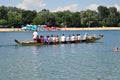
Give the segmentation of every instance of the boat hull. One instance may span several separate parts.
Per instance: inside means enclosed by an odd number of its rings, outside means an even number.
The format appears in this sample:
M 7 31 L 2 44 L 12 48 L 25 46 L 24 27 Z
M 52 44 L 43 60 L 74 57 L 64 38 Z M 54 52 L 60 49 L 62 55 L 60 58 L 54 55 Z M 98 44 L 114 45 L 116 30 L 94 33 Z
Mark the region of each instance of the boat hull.
M 41 43 L 27 42 L 21 42 L 15 39 L 15 42 L 20 45 L 25 46 L 36 46 L 49 45 L 53 45 L 60 44 L 64 44 L 77 43 L 93 43 L 102 38 L 103 36 L 104 35 L 100 35 L 99 37 L 85 40 L 73 41 L 66 42 L 62 42 L 50 43 Z

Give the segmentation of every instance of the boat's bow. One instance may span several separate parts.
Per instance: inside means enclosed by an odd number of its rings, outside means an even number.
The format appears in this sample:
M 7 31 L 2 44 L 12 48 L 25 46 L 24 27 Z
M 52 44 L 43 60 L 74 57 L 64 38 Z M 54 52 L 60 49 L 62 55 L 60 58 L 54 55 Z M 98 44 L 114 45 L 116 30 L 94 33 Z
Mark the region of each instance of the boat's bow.
M 21 44 L 21 42 L 15 39 L 14 41 L 18 44 Z
M 98 40 L 104 37 L 103 34 L 100 34 L 98 38 L 95 39 Z
M 92 37 L 87 39 L 86 42 L 94 42 L 101 39 L 102 37 L 103 39 L 103 34 L 101 34 L 97 37 Z

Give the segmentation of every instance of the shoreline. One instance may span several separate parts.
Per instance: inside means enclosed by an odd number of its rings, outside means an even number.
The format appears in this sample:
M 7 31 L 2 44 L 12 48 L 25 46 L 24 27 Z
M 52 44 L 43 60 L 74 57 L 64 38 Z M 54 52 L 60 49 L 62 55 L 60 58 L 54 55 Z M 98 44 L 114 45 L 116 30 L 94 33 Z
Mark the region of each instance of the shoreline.
M 24 31 L 20 28 L 0 28 L 0 32 L 7 32 L 20 31 Z
M 120 27 L 97 27 L 93 28 L 59 28 L 63 31 L 76 30 L 120 30 Z M 20 31 L 25 31 L 20 28 L 0 28 L 0 32 L 7 32 Z
M 120 30 L 120 27 L 96 27 L 94 28 L 61 28 L 61 30 Z

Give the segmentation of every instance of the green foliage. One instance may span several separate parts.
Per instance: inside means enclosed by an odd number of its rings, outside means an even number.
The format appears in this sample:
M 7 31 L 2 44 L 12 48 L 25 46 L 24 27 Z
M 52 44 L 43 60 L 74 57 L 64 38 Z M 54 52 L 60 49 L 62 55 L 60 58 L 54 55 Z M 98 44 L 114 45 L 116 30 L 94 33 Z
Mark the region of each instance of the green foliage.
M 8 12 L 8 21 L 10 26 L 19 27 L 22 23 L 22 15 L 20 13 L 14 12 Z
M 118 27 L 120 27 L 120 23 L 118 23 Z
M 116 11 L 118 10 L 114 7 L 106 8 L 108 7 L 103 6 L 99 6 L 98 8 L 98 12 L 100 21 L 99 21 L 101 25 L 108 26 L 113 26 L 111 27 L 118 26 L 119 20 L 119 12 Z
M 7 7 L 3 6 L 1 6 L 0 9 L 0 19 L 7 19 L 7 11 L 8 13 Z
M 98 13 L 101 20 L 107 17 L 108 17 L 109 13 L 109 9 L 107 7 L 103 6 L 99 6 L 98 9 Z
M 106 21 L 107 26 L 113 26 L 111 27 L 116 26 L 117 26 L 118 20 L 117 15 L 116 17 L 115 13 L 110 13 L 108 16 L 108 17 Z
M 88 11 L 81 11 L 80 15 L 81 19 L 81 22 L 82 26 L 89 27 L 94 26 L 98 26 L 99 25 L 98 22 L 98 16 L 97 12 L 90 10 L 86 10 Z
M 23 25 L 30 24 L 32 23 L 34 18 L 36 17 L 37 13 L 36 11 L 24 10 L 21 11 L 21 12 L 23 20 Z
M 18 27 L 22 27 L 20 26 L 28 24 L 41 25 L 55 26 L 66 27 L 90 27 L 107 26 L 114 26 L 112 27 L 117 26 L 115 27 L 120 26 L 120 13 L 115 7 L 111 7 L 107 8 L 106 6 L 99 6 L 97 11 L 88 10 L 77 12 L 72 12 L 68 10 L 67 11 L 51 12 L 48 10 L 44 9 L 39 12 L 34 11 L 36 10 L 30 11 L 32 10 L 26 10 L 14 7 L 10 7 L 0 6 L 0 25 L 9 25 L 11 28 L 11 26 Z
M 80 13 L 78 12 L 74 12 L 76 13 L 72 13 L 72 26 L 75 27 L 80 27 L 81 25 Z
M 42 15 L 38 14 L 37 15 L 33 20 L 33 23 L 31 24 L 41 25 L 39 24 L 44 24 L 43 18 Z
M 7 21 L 5 19 L 1 19 L 0 21 L 0 25 L 7 25 Z
M 60 12 L 56 12 L 54 13 L 56 20 L 56 25 L 63 27 L 65 27 L 65 22 L 63 18 L 64 16 L 64 12 L 58 11 Z

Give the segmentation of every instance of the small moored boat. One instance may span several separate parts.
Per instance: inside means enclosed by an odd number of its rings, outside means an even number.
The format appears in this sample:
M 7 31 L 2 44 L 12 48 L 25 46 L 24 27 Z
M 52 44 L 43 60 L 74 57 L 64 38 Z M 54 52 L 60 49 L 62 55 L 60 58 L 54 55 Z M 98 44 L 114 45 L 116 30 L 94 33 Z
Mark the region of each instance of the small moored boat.
M 37 46 L 48 45 L 61 44 L 74 43 L 89 43 L 96 42 L 96 41 L 101 39 L 102 37 L 103 39 L 103 35 L 101 34 L 97 37 L 92 37 L 85 40 L 83 40 L 71 41 L 67 42 L 66 40 L 66 42 L 62 42 L 52 43 L 46 43 L 48 42 L 44 43 L 40 43 L 30 42 L 22 42 L 16 39 L 15 38 L 15 43 L 16 43 L 23 46 Z

